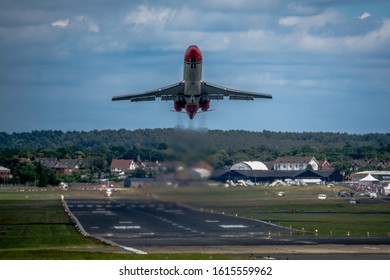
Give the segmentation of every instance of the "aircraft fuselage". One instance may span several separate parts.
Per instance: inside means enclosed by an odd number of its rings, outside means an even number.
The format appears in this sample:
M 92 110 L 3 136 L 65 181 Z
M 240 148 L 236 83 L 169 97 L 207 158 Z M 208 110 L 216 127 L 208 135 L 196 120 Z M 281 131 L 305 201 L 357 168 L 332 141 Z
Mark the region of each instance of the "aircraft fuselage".
M 202 55 L 200 50 L 196 45 L 192 45 L 187 48 L 185 53 L 184 60 L 183 83 L 184 81 L 184 96 L 178 96 L 175 102 L 175 107 L 176 111 L 180 111 L 183 107 L 192 120 L 200 107 L 202 110 L 206 111 L 208 110 L 204 106 L 209 103 L 205 100 L 201 99 L 201 91 L 202 69 Z

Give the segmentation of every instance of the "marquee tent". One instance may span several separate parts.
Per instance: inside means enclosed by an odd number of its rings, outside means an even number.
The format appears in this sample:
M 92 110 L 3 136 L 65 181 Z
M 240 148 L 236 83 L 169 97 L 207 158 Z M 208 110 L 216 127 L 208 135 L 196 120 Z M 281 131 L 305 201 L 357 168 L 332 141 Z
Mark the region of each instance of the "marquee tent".
M 370 174 L 368 174 L 368 175 L 360 180 L 358 181 L 363 182 L 378 182 L 379 180 L 375 178 Z

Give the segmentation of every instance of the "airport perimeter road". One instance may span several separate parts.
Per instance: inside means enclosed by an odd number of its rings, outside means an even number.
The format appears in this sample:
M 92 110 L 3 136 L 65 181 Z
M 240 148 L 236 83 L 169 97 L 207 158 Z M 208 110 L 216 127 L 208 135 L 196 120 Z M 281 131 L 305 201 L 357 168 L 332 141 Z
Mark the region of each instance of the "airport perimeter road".
M 181 206 L 174 203 L 155 200 L 139 200 L 108 198 L 66 198 L 70 210 L 77 218 L 86 232 L 93 236 L 114 242 L 122 246 L 135 248 L 149 246 L 242 246 L 265 245 L 298 245 L 331 244 L 390 244 L 390 238 L 386 237 L 381 238 L 339 237 L 332 238 L 309 236 L 290 236 L 290 229 L 281 227 L 260 221 L 207 212 Z

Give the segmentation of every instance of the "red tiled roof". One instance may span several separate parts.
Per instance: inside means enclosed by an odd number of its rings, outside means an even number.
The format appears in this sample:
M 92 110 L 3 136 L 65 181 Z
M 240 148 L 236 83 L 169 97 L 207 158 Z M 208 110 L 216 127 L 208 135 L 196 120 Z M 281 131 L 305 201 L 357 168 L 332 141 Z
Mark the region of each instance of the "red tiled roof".
M 117 159 L 113 159 L 111 163 L 111 169 L 128 169 L 130 166 L 132 162 L 132 160 Z

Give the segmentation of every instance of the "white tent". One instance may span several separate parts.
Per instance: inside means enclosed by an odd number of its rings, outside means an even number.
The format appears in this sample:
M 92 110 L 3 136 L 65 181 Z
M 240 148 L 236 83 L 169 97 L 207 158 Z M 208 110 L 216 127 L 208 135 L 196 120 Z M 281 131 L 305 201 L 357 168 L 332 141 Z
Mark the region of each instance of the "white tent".
M 386 195 L 390 195 L 390 182 L 387 187 L 384 187 L 384 194 Z
M 379 180 L 375 178 L 370 174 L 368 174 L 368 175 L 360 180 L 358 181 L 363 182 L 378 182 Z

